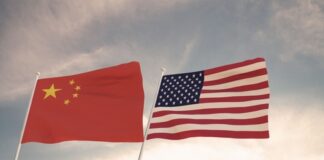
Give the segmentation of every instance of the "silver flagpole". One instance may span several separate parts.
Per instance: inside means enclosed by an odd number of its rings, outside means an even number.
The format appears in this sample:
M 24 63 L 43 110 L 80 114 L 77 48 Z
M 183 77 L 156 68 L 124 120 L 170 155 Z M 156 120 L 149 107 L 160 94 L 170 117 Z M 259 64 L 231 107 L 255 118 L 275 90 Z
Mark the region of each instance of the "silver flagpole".
M 143 151 L 145 143 L 147 137 L 147 133 L 149 128 L 150 122 L 152 116 L 154 105 L 156 103 L 153 103 L 150 113 L 146 128 L 144 135 L 144 140 L 141 146 L 140 152 L 139 155 L 138 160 L 141 160 L 143 153 Z M 162 78 L 166 70 L 166 69 L 162 67 L 161 70 L 162 73 L 161 74 L 160 82 L 159 83 L 158 88 L 155 93 L 155 98 L 157 98 L 158 91 L 162 80 Z
M 21 143 L 25 129 L 27 120 L 29 113 L 30 109 L 33 96 L 35 91 L 36 85 L 40 75 L 40 72 L 37 72 L 35 81 L 33 90 L 31 95 L 30 98 L 28 107 L 25 117 L 22 130 L 20 136 L 20 138 L 18 146 L 15 157 L 15 160 L 18 160 L 20 152 L 21 147 Z

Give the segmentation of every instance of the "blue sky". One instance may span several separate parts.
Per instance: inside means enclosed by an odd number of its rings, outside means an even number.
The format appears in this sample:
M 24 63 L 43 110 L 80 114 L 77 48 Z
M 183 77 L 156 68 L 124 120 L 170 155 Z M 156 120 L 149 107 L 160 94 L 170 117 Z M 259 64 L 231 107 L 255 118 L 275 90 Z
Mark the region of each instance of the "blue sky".
M 320 0 L 203 0 L 199 1 L 189 0 L 135 0 L 95 0 L 84 2 L 73 0 L 64 1 L 0 0 L 0 129 L 0 159 L 13 159 L 15 154 L 24 117 L 31 93 L 36 72 L 41 72 L 41 78 L 73 74 L 136 60 L 141 62 L 145 93 L 145 107 L 144 122 L 155 99 L 154 93 L 157 89 L 160 75 L 160 67 L 165 67 L 168 74 L 201 70 L 263 56 L 267 62 L 271 93 L 271 98 L 269 114 L 270 140 L 244 140 L 213 138 L 193 138 L 179 141 L 157 140 L 149 141 L 145 147 L 143 160 L 158 159 L 247 159 L 251 160 L 290 159 L 324 159 L 324 102 L 323 98 L 324 94 L 324 2 Z M 75 160 L 104 160 L 108 159 L 125 160 L 137 159 L 140 147 L 138 143 L 70 142 L 51 145 L 32 143 L 22 145 L 20 160 Z

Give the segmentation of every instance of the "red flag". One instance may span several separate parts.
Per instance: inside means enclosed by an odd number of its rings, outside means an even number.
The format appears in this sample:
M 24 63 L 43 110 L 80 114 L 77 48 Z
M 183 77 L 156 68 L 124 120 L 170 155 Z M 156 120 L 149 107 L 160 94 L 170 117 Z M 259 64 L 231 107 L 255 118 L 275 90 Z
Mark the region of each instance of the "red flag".
M 30 142 L 53 143 L 64 141 L 76 140 L 95 141 L 124 142 L 139 142 L 143 141 L 143 132 L 142 119 L 144 100 L 144 94 L 140 66 L 137 61 L 108 68 L 101 69 L 85 73 L 69 76 L 42 79 L 38 80 L 33 98 L 22 141 L 22 143 Z

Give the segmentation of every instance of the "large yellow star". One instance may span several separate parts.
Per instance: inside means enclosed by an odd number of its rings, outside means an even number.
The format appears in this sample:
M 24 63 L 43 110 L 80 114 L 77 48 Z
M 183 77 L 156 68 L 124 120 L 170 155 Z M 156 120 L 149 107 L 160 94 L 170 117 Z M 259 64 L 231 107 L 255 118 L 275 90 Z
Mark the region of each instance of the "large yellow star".
M 62 90 L 60 89 L 56 89 L 53 83 L 50 87 L 51 88 L 45 89 L 42 90 L 47 94 L 45 94 L 44 99 L 45 99 L 50 96 L 54 97 L 55 99 L 56 97 L 56 92 Z

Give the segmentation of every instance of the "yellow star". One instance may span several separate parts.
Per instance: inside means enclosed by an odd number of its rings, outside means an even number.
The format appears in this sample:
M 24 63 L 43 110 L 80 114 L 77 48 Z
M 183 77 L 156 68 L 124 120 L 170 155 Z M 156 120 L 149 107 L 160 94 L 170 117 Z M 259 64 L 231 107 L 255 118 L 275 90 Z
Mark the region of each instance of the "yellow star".
M 50 87 L 51 88 L 45 89 L 42 90 L 47 94 L 45 94 L 44 99 L 45 99 L 50 96 L 54 97 L 55 99 L 56 97 L 56 92 L 62 90 L 60 89 L 56 89 L 53 83 Z
M 70 86 L 71 85 L 75 84 L 75 81 L 73 79 L 69 81 Z
M 73 98 L 78 98 L 79 94 L 77 93 L 72 94 L 73 96 Z
M 67 99 L 65 101 L 64 99 L 64 104 L 67 105 L 71 102 L 69 101 L 71 100 Z
M 77 91 L 78 91 L 82 88 L 80 86 L 76 86 L 75 89 Z

